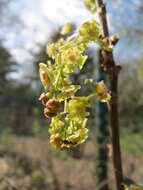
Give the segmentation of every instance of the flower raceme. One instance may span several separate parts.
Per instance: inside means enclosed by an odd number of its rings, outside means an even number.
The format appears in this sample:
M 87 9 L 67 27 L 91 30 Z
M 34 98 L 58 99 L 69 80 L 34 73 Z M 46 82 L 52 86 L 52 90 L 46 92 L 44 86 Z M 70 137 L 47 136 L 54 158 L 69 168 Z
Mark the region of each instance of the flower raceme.
M 76 85 L 71 82 L 70 78 L 70 74 L 74 73 L 77 69 L 81 70 L 83 67 L 87 59 L 87 55 L 85 55 L 89 42 L 94 42 L 98 44 L 103 49 L 107 51 L 112 51 L 112 45 L 108 39 L 108 44 L 105 39 L 102 39 L 100 30 L 99 25 L 95 20 L 90 20 L 92 21 L 87 21 L 82 24 L 77 33 L 73 36 L 69 37 L 65 40 L 62 38 L 55 43 L 48 44 L 46 48 L 48 56 L 53 59 L 53 62 L 48 61 L 47 64 L 40 63 L 40 78 L 44 88 L 45 92 L 41 94 L 39 99 L 44 106 L 44 114 L 46 118 L 51 118 L 51 122 L 49 130 L 50 135 L 50 142 L 52 146 L 58 149 L 63 150 L 67 150 L 80 144 L 84 142 L 88 137 L 88 130 L 86 127 L 87 119 L 89 114 L 86 110 L 89 104 L 90 100 L 96 97 L 102 102 L 106 102 L 110 101 L 110 96 L 105 85 L 103 81 L 101 81 L 98 83 L 93 82 L 93 92 L 87 96 L 76 96 L 76 92 L 81 88 L 80 85 Z M 62 29 L 61 33 L 64 35 L 72 31 L 69 23 Z

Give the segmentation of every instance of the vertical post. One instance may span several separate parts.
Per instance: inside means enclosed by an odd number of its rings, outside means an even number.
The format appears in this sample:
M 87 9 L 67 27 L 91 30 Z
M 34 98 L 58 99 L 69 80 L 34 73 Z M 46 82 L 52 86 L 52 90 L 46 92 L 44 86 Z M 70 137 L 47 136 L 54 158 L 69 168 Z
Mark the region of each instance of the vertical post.
M 97 165 L 97 184 L 99 188 L 100 186 L 100 190 L 109 190 L 107 181 L 108 179 L 108 168 L 107 163 L 108 159 L 107 148 L 106 143 L 107 145 L 108 138 L 109 136 L 107 126 L 108 128 L 107 115 L 107 105 L 104 103 L 99 102 L 101 101 L 97 101 L 96 104 L 96 120 L 97 138 L 98 153 L 97 160 L 98 158 Z M 98 56 L 97 71 L 97 80 L 99 81 L 104 80 L 105 83 L 106 81 L 106 77 L 104 72 L 102 68 L 101 67 L 102 59 L 101 52 L 101 48 L 98 52 Z
M 103 68 L 106 74 L 110 90 L 111 96 L 111 98 L 108 109 L 109 109 L 110 130 L 110 136 L 112 145 L 112 149 L 113 163 L 114 171 L 116 182 L 117 190 L 124 190 L 124 187 L 122 183 L 123 181 L 123 176 L 122 167 L 121 154 L 120 147 L 119 134 L 119 130 L 118 111 L 118 90 L 117 92 L 118 86 L 118 72 L 120 68 L 119 66 L 115 64 L 112 52 L 107 52 L 103 50 L 102 49 L 103 64 Z M 106 16 L 106 6 L 103 2 L 103 0 L 96 0 L 98 13 L 100 21 L 101 31 L 102 29 L 102 37 L 105 38 L 105 37 L 109 37 L 109 33 L 108 28 Z

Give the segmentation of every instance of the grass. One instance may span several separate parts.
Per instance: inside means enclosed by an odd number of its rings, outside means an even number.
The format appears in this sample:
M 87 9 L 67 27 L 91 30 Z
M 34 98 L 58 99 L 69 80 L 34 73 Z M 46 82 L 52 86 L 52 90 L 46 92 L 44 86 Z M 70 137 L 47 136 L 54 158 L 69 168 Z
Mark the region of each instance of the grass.
M 123 152 L 131 153 L 132 155 L 139 156 L 143 156 L 143 132 L 137 133 L 131 133 L 130 131 L 130 134 L 127 130 L 123 130 L 121 133 L 120 137 L 121 136 L 120 140 L 121 138 L 121 147 Z

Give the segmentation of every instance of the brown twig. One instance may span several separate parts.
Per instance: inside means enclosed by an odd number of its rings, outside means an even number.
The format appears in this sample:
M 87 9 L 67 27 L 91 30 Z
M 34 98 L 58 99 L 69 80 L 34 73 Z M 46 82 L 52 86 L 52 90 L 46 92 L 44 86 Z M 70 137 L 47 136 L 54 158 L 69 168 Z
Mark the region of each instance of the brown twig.
M 102 55 L 104 63 L 103 64 L 103 68 L 106 74 L 109 85 L 110 90 L 111 94 L 111 100 L 108 107 L 109 112 L 110 126 L 110 134 L 112 146 L 113 158 L 113 164 L 115 175 L 117 190 L 122 190 L 124 189 L 123 182 L 123 178 L 122 165 L 120 147 L 119 134 L 119 130 L 118 111 L 118 90 L 117 92 L 118 86 L 118 74 L 120 69 L 119 68 L 120 66 L 115 64 L 112 52 L 109 52 L 102 50 Z M 102 32 L 102 38 L 109 37 L 109 33 L 108 28 L 106 16 L 106 4 L 103 3 L 103 0 L 96 0 L 98 13 L 100 21 L 100 24 Z

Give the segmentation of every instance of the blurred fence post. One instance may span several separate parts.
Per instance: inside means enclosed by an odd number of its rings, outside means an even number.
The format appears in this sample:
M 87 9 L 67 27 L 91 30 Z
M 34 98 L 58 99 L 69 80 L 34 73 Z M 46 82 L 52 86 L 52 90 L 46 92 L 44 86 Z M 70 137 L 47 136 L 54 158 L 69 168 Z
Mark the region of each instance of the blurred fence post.
M 98 101 L 96 101 L 96 129 L 97 145 L 98 149 L 97 150 L 97 162 L 96 166 L 97 182 L 97 186 L 100 187 L 100 190 L 108 190 L 107 177 L 108 179 L 108 168 L 107 164 L 108 160 L 107 146 L 106 146 L 109 136 L 108 129 L 107 114 L 108 110 L 107 109 L 107 105 Z M 94 61 L 94 75 L 96 76 L 96 80 L 99 81 L 104 80 L 105 83 L 106 81 L 106 77 L 104 72 L 101 67 L 102 59 L 101 54 L 101 50 L 99 49 L 97 54 L 98 60 L 96 61 Z

